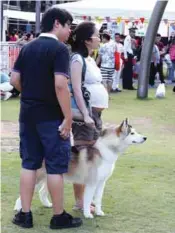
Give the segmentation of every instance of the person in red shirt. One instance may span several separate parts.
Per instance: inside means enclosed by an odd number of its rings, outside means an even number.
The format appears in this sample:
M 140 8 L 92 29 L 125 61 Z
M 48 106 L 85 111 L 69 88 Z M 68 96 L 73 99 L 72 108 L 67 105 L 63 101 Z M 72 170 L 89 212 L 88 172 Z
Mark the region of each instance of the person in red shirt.
M 162 41 L 161 43 L 161 35 L 159 34 L 157 34 L 156 38 L 155 43 L 158 47 L 160 52 L 160 63 L 157 64 L 157 71 L 159 74 L 159 78 L 161 82 L 161 83 L 165 83 L 164 79 L 163 70 L 163 58 L 166 53 L 164 44 L 163 43 Z
M 16 41 L 17 41 L 17 40 L 16 36 L 14 32 L 12 32 L 10 36 L 10 40 L 11 42 Z
M 170 73 L 171 71 L 171 75 L 170 78 L 171 76 L 171 81 L 174 82 L 175 82 L 175 78 L 174 74 L 175 70 L 175 37 L 172 41 L 171 45 L 170 46 L 169 53 L 172 64 L 171 70 Z

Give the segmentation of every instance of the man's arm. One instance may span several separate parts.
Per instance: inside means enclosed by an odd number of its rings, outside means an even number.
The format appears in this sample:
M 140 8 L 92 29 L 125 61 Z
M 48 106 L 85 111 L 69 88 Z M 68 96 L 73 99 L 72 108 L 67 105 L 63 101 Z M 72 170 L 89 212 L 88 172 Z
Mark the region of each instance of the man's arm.
M 162 56 L 166 54 L 166 51 L 165 46 L 162 50 L 161 52 L 160 50 L 160 55 Z
M 64 119 L 62 123 L 59 127 L 60 134 L 63 139 L 67 139 L 70 135 L 70 133 L 72 125 L 72 119 L 71 108 L 70 93 L 68 87 L 67 79 L 64 75 L 58 74 L 60 75 L 55 75 L 55 90 L 57 98 L 63 114 L 64 115 Z
M 70 119 L 72 118 L 71 109 L 71 105 L 70 92 L 68 86 L 68 81 L 66 77 L 64 75 L 58 74 L 59 75 L 55 75 L 55 89 L 56 95 L 62 111 L 65 119 Z
M 25 40 L 25 36 L 23 36 L 23 37 L 17 40 L 16 43 L 18 45 L 22 46 L 26 44 L 28 42 Z
M 156 54 L 156 66 L 159 62 L 160 64 L 160 52 L 157 46 L 155 44 Z
M 70 93 L 68 87 L 68 82 L 67 78 L 69 77 L 69 54 L 68 49 L 64 46 L 61 48 L 60 46 L 56 52 L 56 55 L 54 63 L 54 74 L 55 90 L 57 98 L 63 114 L 64 115 L 64 119 L 61 125 L 58 130 L 60 131 L 60 135 L 65 139 L 69 137 L 71 129 L 72 121 L 71 106 Z
M 15 90 L 16 88 L 20 93 L 21 91 L 21 80 L 20 73 L 18 72 L 12 71 L 11 78 L 10 79 L 10 83 L 14 88 L 15 86 Z

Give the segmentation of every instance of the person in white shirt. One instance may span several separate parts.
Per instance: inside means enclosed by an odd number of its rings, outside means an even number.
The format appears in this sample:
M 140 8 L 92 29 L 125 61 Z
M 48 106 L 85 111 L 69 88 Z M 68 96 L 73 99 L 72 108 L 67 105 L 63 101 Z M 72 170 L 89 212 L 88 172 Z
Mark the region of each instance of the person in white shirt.
M 133 59 L 134 55 L 135 43 L 134 36 L 135 38 L 135 30 L 134 28 L 130 28 L 129 31 L 129 35 L 125 38 L 124 43 L 124 56 L 125 62 L 123 72 L 123 89 L 134 90 L 136 89 L 133 87 L 133 83 L 132 79 L 133 75 Z
M 113 77 L 115 69 L 115 53 L 117 50 L 117 46 L 115 42 L 111 40 L 111 39 L 110 35 L 106 32 L 105 32 L 102 37 L 102 42 L 104 43 L 100 46 L 99 53 L 98 57 L 96 61 L 97 65 L 101 64 L 100 66 L 103 79 L 103 83 L 108 92 L 108 94 L 111 90 L 113 81 Z
M 112 92 L 121 92 L 121 90 L 119 88 L 121 74 L 123 67 L 123 62 L 121 58 L 121 56 L 124 52 L 124 47 L 122 43 L 121 42 L 121 38 L 120 33 L 116 33 L 115 36 L 115 41 L 117 45 L 117 51 L 119 52 L 120 56 L 120 66 L 119 70 L 115 70 L 113 77 Z
M 0 86 L 1 96 L 1 100 L 8 100 L 12 95 L 11 91 L 13 90 L 13 86 L 10 83 L 10 78 L 6 73 L 0 72 Z
M 95 62 L 93 58 L 90 57 L 92 50 L 97 49 L 100 43 L 100 39 L 99 32 L 96 28 L 94 23 L 90 22 L 83 22 L 77 26 L 72 35 L 73 40 L 71 46 L 72 46 L 71 67 L 70 66 L 71 77 L 70 81 L 71 81 L 73 91 L 77 106 L 82 114 L 84 119 L 83 121 L 74 121 L 72 125 L 72 129 L 74 140 L 74 146 L 79 150 L 83 147 L 93 146 L 96 141 L 100 135 L 102 127 L 102 122 L 101 117 L 102 111 L 108 107 L 108 103 L 109 97 L 107 91 L 102 83 L 102 77 L 101 72 Z M 83 209 L 83 202 L 84 186 L 82 185 L 74 184 L 74 192 L 76 203 L 73 209 Z M 92 113 L 91 115 L 86 106 L 85 101 L 83 97 L 82 84 L 82 75 L 84 66 L 86 66 L 84 78 L 84 86 L 90 93 L 90 104 L 92 108 Z
M 149 85 L 152 87 L 154 87 L 155 83 L 155 76 L 157 72 L 157 67 L 160 62 L 160 52 L 157 45 L 155 44 L 154 43 L 153 50 L 151 59 L 150 74 L 149 81 Z

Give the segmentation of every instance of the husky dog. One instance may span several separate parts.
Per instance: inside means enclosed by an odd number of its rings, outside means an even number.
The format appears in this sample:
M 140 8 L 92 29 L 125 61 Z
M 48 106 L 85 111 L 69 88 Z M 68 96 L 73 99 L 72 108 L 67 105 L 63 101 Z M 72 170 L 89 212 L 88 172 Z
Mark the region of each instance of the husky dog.
M 95 214 L 99 216 L 104 216 L 104 212 L 102 210 L 102 199 L 105 186 L 106 182 L 113 172 L 115 166 L 115 162 L 117 161 L 119 154 L 121 154 L 131 145 L 136 144 L 140 144 L 146 141 L 146 137 L 136 132 L 136 130 L 129 125 L 127 119 L 122 122 L 120 126 L 114 127 L 109 127 L 103 130 L 102 134 L 93 147 L 86 147 L 78 152 L 73 146 L 72 157 L 69 164 L 69 169 L 68 173 L 64 174 L 64 179 L 74 183 L 81 184 L 85 185 L 84 199 L 83 208 L 84 216 L 87 218 L 93 218 L 90 208 L 92 201 L 95 205 Z M 40 199 L 43 205 L 47 207 L 51 207 L 52 205 L 48 198 L 48 192 L 46 180 L 46 175 L 44 167 L 43 167 L 37 177 L 36 186 L 41 185 L 39 192 Z M 21 202 L 20 198 L 18 198 L 14 209 L 18 211 L 21 207 Z

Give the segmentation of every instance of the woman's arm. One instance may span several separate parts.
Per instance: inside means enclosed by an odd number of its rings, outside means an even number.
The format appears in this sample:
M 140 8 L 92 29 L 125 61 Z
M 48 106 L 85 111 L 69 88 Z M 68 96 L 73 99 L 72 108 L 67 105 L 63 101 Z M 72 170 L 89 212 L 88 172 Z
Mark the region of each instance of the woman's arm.
M 82 92 L 81 88 L 82 78 L 82 64 L 81 64 L 77 61 L 76 61 L 72 64 L 71 65 L 71 81 L 74 95 L 77 105 L 84 117 L 88 115 L 89 115 L 89 113 L 86 107 Z
M 78 107 L 82 114 L 84 119 L 84 122 L 88 125 L 94 125 L 94 121 L 92 119 L 89 115 L 89 112 L 87 108 L 84 100 L 83 95 L 81 88 L 82 80 L 82 68 L 83 68 L 81 63 L 77 61 L 76 61 L 71 64 L 71 79 L 72 87 L 75 99 L 76 102 Z

